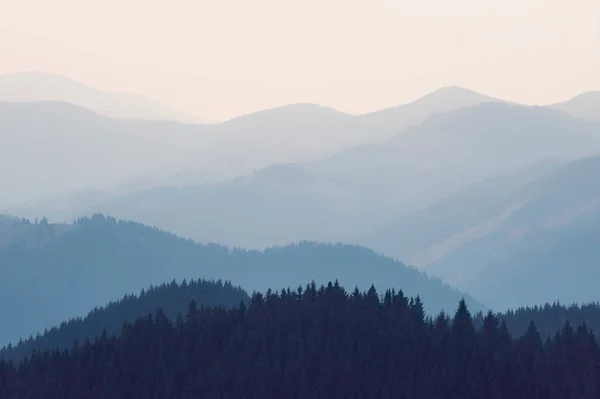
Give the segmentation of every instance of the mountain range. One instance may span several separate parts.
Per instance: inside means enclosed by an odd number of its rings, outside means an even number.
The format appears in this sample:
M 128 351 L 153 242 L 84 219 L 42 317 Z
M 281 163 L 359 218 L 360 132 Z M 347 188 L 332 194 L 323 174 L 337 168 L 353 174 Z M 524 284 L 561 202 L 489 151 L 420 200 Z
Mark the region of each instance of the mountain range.
M 483 310 L 484 306 L 467 294 L 455 290 L 437 279 L 359 246 L 305 242 L 258 251 L 229 248 L 214 244 L 201 244 L 140 224 L 96 215 L 90 218 L 83 218 L 72 224 L 52 224 L 43 219 L 36 224 L 23 221 L 0 227 L 0 291 L 11 300 L 0 303 L 0 313 L 12 322 L 0 329 L 0 343 L 16 342 L 21 337 L 28 337 L 71 318 L 85 315 L 91 309 L 127 294 L 167 281 L 189 279 L 202 279 L 230 281 L 250 292 L 295 288 L 310 281 L 321 284 L 338 279 L 349 291 L 357 287 L 365 291 L 373 284 L 381 290 L 394 287 L 412 296 L 420 295 L 428 300 L 426 310 L 432 314 L 444 309 L 449 312 L 461 298 L 465 298 L 473 310 Z
M 0 152 L 3 168 L 15 171 L 0 181 L 0 186 L 4 188 L 0 202 L 0 207 L 34 201 L 37 207 L 39 202 L 89 189 L 108 191 L 132 185 L 139 188 L 148 188 L 175 181 L 183 185 L 230 179 L 276 163 L 314 161 L 360 143 L 388 137 L 401 131 L 403 127 L 420 121 L 421 117 L 416 117 L 402 110 L 417 108 L 423 117 L 461 105 L 456 101 L 442 106 L 430 100 L 388 110 L 382 116 L 381 120 L 374 114 L 355 116 L 312 104 L 294 104 L 276 109 L 263 111 L 214 125 L 182 124 L 172 121 L 160 121 L 120 120 L 106 117 L 82 106 L 85 102 L 71 104 L 54 100 L 39 102 L 0 102 L 0 128 L 2 132 Z M 393 125 L 384 123 L 391 113 L 396 115 Z M 448 96 L 448 92 L 441 90 L 439 96 Z M 464 104 L 470 104 L 476 99 L 468 98 Z M 486 101 L 487 97 L 481 96 L 480 101 Z
M 110 118 L 130 120 L 170 120 L 185 123 L 201 123 L 199 119 L 153 100 L 132 93 L 115 93 L 105 92 L 91 87 L 70 78 L 54 74 L 38 72 L 24 72 L 0 75 L 0 101 L 13 102 L 65 102 L 85 108 L 96 113 Z
M 533 305 L 548 301 L 558 300 L 564 303 L 580 303 L 598 300 L 595 282 L 600 278 L 598 237 L 600 237 L 600 189 L 596 181 L 600 171 L 600 155 L 571 162 L 557 168 L 547 175 L 511 192 L 496 206 L 495 211 L 462 231 L 446 238 L 431 246 L 429 251 L 438 254 L 428 260 L 424 257 L 421 266 L 430 272 L 486 301 L 491 307 L 505 309 L 511 307 Z M 499 291 L 508 291 L 512 294 L 502 301 L 497 300 Z M 461 236 L 470 233 L 471 237 L 462 241 Z M 452 247 L 452 241 L 461 243 Z
M 600 155 L 570 161 L 559 159 L 549 159 L 476 184 L 440 200 L 423 210 L 391 222 L 358 241 L 391 256 L 398 257 L 478 297 L 492 308 L 500 310 L 522 306 L 531 306 L 548 301 L 559 301 L 563 303 L 584 303 L 598 300 L 594 282 L 597 278 L 599 253 L 596 242 L 600 232 L 600 191 L 596 182 L 600 169 Z M 510 296 L 501 297 L 500 292 L 511 292 Z
M 185 280 L 179 283 L 175 281 L 145 288 L 137 294 L 128 294 L 115 301 L 111 301 L 104 306 L 96 306 L 84 317 L 77 317 L 53 326 L 42 333 L 25 337 L 14 345 L 10 344 L 6 347 L 0 346 L 0 359 L 12 360 L 18 362 L 25 358 L 34 351 L 55 350 L 69 350 L 75 341 L 83 343 L 87 340 L 91 341 L 103 335 L 119 335 L 125 323 L 156 313 L 160 308 L 160 312 L 174 322 L 186 316 L 190 304 L 193 300 L 198 307 L 222 307 L 226 309 L 237 307 L 242 303 L 249 304 L 250 299 L 247 293 L 238 287 L 234 287 L 228 282 L 197 280 Z
M 106 116 L 76 104 L 57 101 L 35 102 L 0 102 L 0 167 L 12 172 L 0 175 L 0 210 L 15 216 L 67 222 L 26 225 L 17 219 L 0 218 L 5 237 L 13 237 L 8 248 L 31 248 L 31 236 L 36 237 L 33 247 L 59 242 L 81 226 L 71 220 L 98 212 L 146 224 L 201 242 L 247 248 L 247 254 L 275 253 L 273 247 L 291 251 L 289 242 L 344 242 L 370 248 L 424 270 L 469 293 L 494 309 L 541 303 L 551 300 L 595 301 L 591 286 L 576 290 L 558 285 L 585 276 L 591 282 L 595 277 L 592 265 L 597 257 L 592 245 L 596 220 L 596 193 L 591 188 L 596 171 L 595 155 L 600 154 L 600 124 L 596 118 L 600 93 L 590 92 L 548 107 L 526 106 L 499 100 L 457 86 L 438 90 L 410 104 L 361 115 L 352 115 L 314 104 L 293 104 L 210 125 L 180 123 L 174 120 L 124 120 Z M 248 276 L 212 274 L 198 276 L 181 273 L 180 277 L 230 278 L 248 289 L 258 289 L 259 280 L 243 285 Z M 137 290 L 145 284 L 119 287 L 108 296 L 90 298 L 86 306 L 101 304 L 130 290 Z M 547 276 L 547 283 L 533 289 L 524 282 L 538 275 Z M 569 275 L 564 266 L 570 259 L 582 270 Z M 141 281 L 147 285 L 175 277 L 158 273 L 155 280 Z M 516 289 L 514 297 L 498 295 L 499 289 Z
M 70 218 L 99 212 L 156 226 L 203 242 L 214 241 L 228 245 L 259 249 L 301 240 L 350 241 L 383 249 L 390 255 L 407 255 L 410 260 L 413 254 L 389 249 L 385 242 L 394 242 L 394 237 L 370 239 L 392 222 L 423 210 L 435 202 L 472 185 L 550 158 L 562 158 L 566 161 L 600 153 L 600 131 L 597 124 L 576 119 L 556 110 L 499 103 L 488 103 L 435 116 L 387 141 L 357 146 L 319 161 L 300 163 L 273 164 L 250 175 L 223 182 L 183 186 L 164 186 L 113 197 L 75 209 L 63 218 Z M 413 226 L 421 221 L 419 215 L 408 225 Z M 493 180 L 487 186 L 498 186 Z
M 159 174 L 181 165 L 178 157 L 185 157 L 185 149 L 191 147 L 204 137 L 195 125 L 185 125 L 169 121 L 124 121 L 107 118 L 75 105 L 61 102 L 16 103 L 0 102 L 0 164 L 3 170 L 12 170 L 10 174 L 0 175 L 0 203 L 21 203 L 27 200 L 62 195 L 88 188 L 102 188 L 137 175 L 149 173 Z M 163 144 L 170 139 L 169 147 Z
M 442 88 L 411 103 L 361 115 L 352 115 L 314 104 L 293 104 L 238 117 L 225 122 L 209 125 L 177 123 L 178 117 L 158 117 L 147 120 L 130 114 L 125 121 L 92 105 L 89 99 L 102 93 L 67 78 L 43 73 L 24 73 L 0 76 L 0 99 L 11 100 L 0 104 L 0 127 L 2 131 L 0 153 L 3 169 L 15 171 L 0 181 L 3 190 L 0 205 L 16 214 L 29 213 L 27 209 L 48 207 L 49 202 L 72 202 L 64 199 L 83 190 L 91 190 L 114 194 L 123 194 L 173 183 L 182 186 L 228 180 L 277 163 L 351 162 L 356 169 L 355 159 L 342 160 L 355 149 L 371 145 L 385 147 L 406 135 L 419 136 L 416 132 L 425 121 L 429 122 L 425 130 L 432 127 L 431 117 L 442 118 L 444 114 L 468 111 L 479 105 L 508 103 L 456 86 Z M 593 115 L 599 93 L 591 92 L 553 107 L 578 116 L 585 114 Z M 114 99 L 114 106 L 125 113 L 127 108 Z M 336 161 L 329 161 L 333 154 L 342 152 Z

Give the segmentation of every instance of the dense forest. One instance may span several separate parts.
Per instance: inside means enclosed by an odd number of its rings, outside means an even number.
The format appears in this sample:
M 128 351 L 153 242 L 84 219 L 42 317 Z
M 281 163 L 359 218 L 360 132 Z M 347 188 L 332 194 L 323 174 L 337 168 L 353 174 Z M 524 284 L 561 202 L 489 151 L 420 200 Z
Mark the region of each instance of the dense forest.
M 197 280 L 184 281 L 181 283 L 173 282 L 142 290 L 138 295 L 128 294 L 118 301 L 110 302 L 107 306 L 94 308 L 86 317 L 72 319 L 37 335 L 0 349 L 0 358 L 17 362 L 25 358 L 35 351 L 40 352 L 57 349 L 62 350 L 70 348 L 75 341 L 81 342 L 99 337 L 104 333 L 119 335 L 125 322 L 132 322 L 160 308 L 173 323 L 180 314 L 185 314 L 190 301 L 195 300 L 198 306 L 221 307 L 228 309 L 238 306 L 242 302 L 248 304 L 250 299 L 247 293 L 239 287 L 235 287 L 229 282 Z M 568 322 L 573 325 L 585 324 L 593 332 L 600 331 L 600 304 L 594 303 L 581 305 L 573 304 L 569 306 L 555 303 L 532 307 L 524 307 L 494 315 L 497 319 L 505 323 L 511 337 L 518 338 L 525 334 L 531 322 L 535 324 L 543 340 L 551 337 Z M 482 328 L 486 314 L 478 311 L 472 318 L 475 328 Z
M 248 292 L 295 287 L 313 279 L 318 285 L 338 279 L 349 291 L 356 286 L 365 291 L 372 283 L 380 290 L 393 287 L 413 296 L 419 295 L 427 301 L 426 308 L 428 313 L 435 314 L 441 310 L 452 311 L 451 305 L 464 297 L 472 310 L 483 310 L 484 306 L 473 298 L 415 269 L 359 246 L 305 242 L 258 251 L 235 249 L 215 244 L 200 244 L 142 224 L 96 215 L 89 218 L 82 218 L 71 224 L 52 224 L 45 220 L 19 223 L 0 228 L 0 292 L 12 301 L 0 302 L 0 314 L 12 323 L 0 329 L 0 346 L 18 341 L 20 337 L 28 337 L 69 319 L 87 314 L 89 310 L 129 293 L 139 292 L 142 288 L 168 281 L 199 278 L 228 281 L 240 286 Z
M 507 325 L 491 313 L 486 315 L 480 328 L 476 328 L 464 300 L 451 318 L 442 313 L 433 319 L 426 317 L 420 297 L 408 298 L 401 293 L 389 289 L 381 298 L 373 287 L 366 292 L 347 293 L 340 285 L 331 283 L 319 288 L 312 284 L 303 289 L 253 294 L 249 307 L 243 303 L 232 309 L 198 307 L 195 301 L 190 302 L 186 316 L 173 322 L 160 310 L 125 325 L 119 337 L 105 333 L 96 339 L 77 343 L 69 350 L 37 352 L 19 364 L 0 361 L 0 399 L 54 398 L 68 399 L 183 398 L 419 398 L 561 399 L 568 398 L 597 398 L 600 394 L 600 349 L 594 335 L 585 325 L 573 326 L 568 323 L 545 341 L 532 322 L 523 337 L 511 339 Z
M 511 310 L 495 315 L 505 322 L 512 336 L 517 337 L 525 333 L 531 322 L 534 322 L 542 338 L 545 339 L 555 334 L 564 324 L 568 322 L 574 326 L 584 324 L 592 331 L 596 333 L 600 332 L 600 304 L 598 303 L 563 305 L 557 302 L 552 304 L 548 303 L 542 306 L 526 307 L 522 307 L 515 310 Z M 483 323 L 485 316 L 481 311 L 474 318 L 475 326 L 480 327 Z
M 74 318 L 46 331 L 42 334 L 18 342 L 15 346 L 11 345 L 0 349 L 0 357 L 9 360 L 18 361 L 30 355 L 34 350 L 38 351 L 58 349 L 62 350 L 70 348 L 75 341 L 83 342 L 86 338 L 93 339 L 102 335 L 104 331 L 109 335 L 119 334 L 125 322 L 132 322 L 141 317 L 154 312 L 160 308 L 174 323 L 178 315 L 185 315 L 189 304 L 193 299 L 199 306 L 222 307 L 226 309 L 237 307 L 241 302 L 248 303 L 250 298 L 246 292 L 228 282 L 198 280 L 184 281 L 180 283 L 173 281 L 168 284 L 164 283 L 158 286 L 143 290 L 137 295 L 128 294 L 118 301 L 111 302 L 103 307 L 94 308 L 85 318 Z

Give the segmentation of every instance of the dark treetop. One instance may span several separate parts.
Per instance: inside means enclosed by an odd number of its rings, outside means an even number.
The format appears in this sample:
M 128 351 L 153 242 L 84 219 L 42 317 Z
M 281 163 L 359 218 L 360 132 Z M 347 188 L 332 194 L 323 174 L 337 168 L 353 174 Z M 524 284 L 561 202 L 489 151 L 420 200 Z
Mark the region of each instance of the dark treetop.
M 388 291 L 380 298 L 373 287 L 366 293 L 346 293 L 342 287 L 329 283 L 326 288 L 309 285 L 306 289 L 254 295 L 249 306 L 242 304 L 236 309 L 204 308 L 192 301 L 185 318 L 179 317 L 174 323 L 160 310 L 123 327 L 120 338 L 106 334 L 94 340 L 81 342 L 68 351 L 39 352 L 18 365 L 0 361 L 0 398 L 14 399 L 45 398 L 77 399 L 182 398 L 419 398 L 481 399 L 597 398 L 600 392 L 597 382 L 600 376 L 600 351 L 594 335 L 585 326 L 573 327 L 567 323 L 548 340 L 543 340 L 533 322 L 521 338 L 512 339 L 504 323 L 492 314 L 486 316 L 480 329 L 475 328 L 466 304 L 462 300 L 451 320 L 442 313 L 433 320 L 425 318 L 421 298 L 408 299 L 400 292 Z

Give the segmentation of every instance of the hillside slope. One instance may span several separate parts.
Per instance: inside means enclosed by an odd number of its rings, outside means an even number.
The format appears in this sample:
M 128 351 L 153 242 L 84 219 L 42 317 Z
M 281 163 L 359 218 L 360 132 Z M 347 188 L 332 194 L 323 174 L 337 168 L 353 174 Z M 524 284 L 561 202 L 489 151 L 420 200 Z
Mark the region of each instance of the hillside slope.
M 539 161 L 546 158 L 559 157 L 571 159 L 594 154 L 600 150 L 600 125 L 575 119 L 563 112 L 541 107 L 527 107 L 502 103 L 487 103 L 432 116 L 422 124 L 384 142 L 358 146 L 323 160 L 309 165 L 312 170 L 329 177 L 333 181 L 363 193 L 364 202 L 382 211 L 406 211 L 421 209 L 434 201 L 475 183 Z
M 42 95 L 46 87 L 43 80 L 26 86 L 32 91 L 42 93 L 36 102 L 0 102 L 0 166 L 13 172 L 0 178 L 0 206 L 20 205 L 11 212 L 30 215 L 42 208 L 51 213 L 56 206 L 38 201 L 70 203 L 74 201 L 53 197 L 70 195 L 86 189 L 107 190 L 116 186 L 133 186 L 138 190 L 167 184 L 190 185 L 234 178 L 274 164 L 316 161 L 356 145 L 386 139 L 402 132 L 407 127 L 438 113 L 472 105 L 489 98 L 473 92 L 466 96 L 461 89 L 451 88 L 432 93 L 415 102 L 379 113 L 352 115 L 314 104 L 293 104 L 256 112 L 212 125 L 182 124 L 169 120 L 119 120 L 107 117 L 98 108 L 81 101 L 69 101 L 61 96 Z M 64 216 L 67 210 L 57 210 L 56 214 L 44 213 L 49 217 Z M 70 82 L 75 88 L 64 90 L 66 94 L 78 91 L 78 83 Z M 22 206 L 25 200 L 36 200 Z M 0 101 L 2 86 L 0 76 Z M 414 109 L 420 112 L 405 112 Z
M 589 92 L 583 93 L 571 99 L 551 106 L 551 108 L 557 109 L 567 113 L 574 117 L 595 122 L 600 122 L 600 91 L 591 91 Z
M 133 120 L 171 120 L 186 123 L 200 123 L 200 120 L 173 108 L 139 95 L 127 93 L 111 93 L 98 90 L 66 77 L 54 74 L 35 72 L 25 72 L 0 75 L 0 101 L 17 102 L 29 102 L 56 101 L 65 102 L 85 108 L 110 118 Z
M 219 184 L 159 188 L 116 197 L 80 211 L 77 215 L 99 212 L 142 222 L 200 240 L 215 239 L 224 244 L 262 249 L 269 246 L 308 239 L 363 243 L 360 238 L 398 218 L 424 209 L 438 200 L 478 182 L 551 158 L 573 159 L 600 151 L 600 130 L 597 125 L 577 120 L 561 112 L 543 108 L 523 107 L 498 103 L 488 103 L 436 116 L 386 142 L 357 146 L 320 161 L 291 165 L 272 165 L 249 176 Z
M 92 340 L 105 332 L 109 335 L 119 335 L 124 324 L 155 313 L 160 308 L 174 323 L 179 315 L 185 317 L 190 303 L 193 299 L 198 306 L 221 307 L 228 309 L 239 306 L 241 302 L 248 303 L 250 298 L 246 292 L 227 283 L 199 280 L 184 281 L 180 283 L 174 281 L 145 289 L 136 295 L 126 295 L 117 301 L 112 301 L 104 306 L 96 307 L 85 316 L 72 319 L 63 322 L 47 330 L 42 334 L 25 339 L 14 346 L 11 345 L 0 350 L 0 359 L 18 361 L 31 354 L 34 350 L 39 351 L 61 349 L 70 349 L 75 341 L 82 343 L 88 338 Z
M 269 248 L 261 252 L 230 248 L 213 244 L 203 245 L 133 222 L 118 222 L 114 219 L 98 215 L 70 224 L 23 224 L 0 229 L 0 292 L 12 301 L 0 303 L 0 312 L 12 322 L 0 332 L 0 343 L 17 342 L 20 337 L 33 335 L 70 318 L 82 316 L 94 307 L 153 284 L 187 278 L 219 279 L 229 281 L 248 291 L 294 287 L 312 280 L 319 284 L 338 279 L 345 287 L 366 289 L 372 284 L 383 289 L 391 287 L 404 290 L 408 295 L 421 295 L 428 303 L 428 311 L 436 312 L 442 309 L 451 309 L 463 295 L 474 309 L 481 309 L 482 305 L 468 295 L 455 290 L 438 280 L 367 249 L 355 246 L 311 243 L 307 242 L 281 247 Z
M 425 266 L 437 257 L 441 257 L 445 252 L 453 250 L 487 232 L 494 225 L 493 221 L 496 216 L 499 222 L 503 213 L 519 203 L 515 198 L 521 190 L 536 180 L 549 174 L 569 161 L 557 158 L 550 158 L 514 170 L 507 173 L 484 180 L 436 201 L 424 209 L 391 221 L 358 239 L 360 243 L 390 256 L 402 259 L 411 264 Z M 453 242 L 447 241 L 447 246 L 439 245 L 452 237 L 458 237 L 463 234 L 462 239 L 457 239 Z
M 388 138 L 412 126 L 418 125 L 426 120 L 433 115 L 445 113 L 463 108 L 467 108 L 484 103 L 504 101 L 490 97 L 465 88 L 454 86 L 447 86 L 434 91 L 410 103 L 391 107 L 360 115 L 359 118 L 360 122 L 366 125 L 394 128 L 395 130 L 388 130 Z M 384 135 L 379 138 L 386 138 Z
M 425 266 L 425 269 L 480 297 L 492 307 L 502 309 L 519 306 L 533 305 L 549 301 L 559 300 L 564 303 L 599 301 L 596 282 L 600 277 L 600 246 L 597 241 L 600 236 L 600 187 L 597 182 L 600 171 L 600 156 L 577 160 L 560 167 L 548 175 L 533 182 L 508 199 L 498 213 L 509 210 L 495 229 Z M 506 291 L 511 292 L 510 296 L 503 295 Z

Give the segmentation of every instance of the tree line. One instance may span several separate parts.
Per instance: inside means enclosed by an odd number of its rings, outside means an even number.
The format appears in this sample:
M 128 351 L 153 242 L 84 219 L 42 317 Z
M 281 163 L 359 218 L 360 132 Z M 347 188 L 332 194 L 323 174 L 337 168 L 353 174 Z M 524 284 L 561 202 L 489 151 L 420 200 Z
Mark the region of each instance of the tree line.
M 124 325 L 120 335 L 105 333 L 96 338 L 77 343 L 69 349 L 35 352 L 20 363 L 0 361 L 0 398 L 122 399 L 129 398 L 326 398 L 488 398 L 492 399 L 519 398 L 596 398 L 600 396 L 600 349 L 594 335 L 585 324 L 574 326 L 567 322 L 551 336 L 543 339 L 534 323 L 529 323 L 524 335 L 512 338 L 506 322 L 491 312 L 484 316 L 478 328 L 463 299 L 452 317 L 442 313 L 433 318 L 427 317 L 420 297 L 408 298 L 400 291 L 389 290 L 380 296 L 373 287 L 365 292 L 347 292 L 335 282 L 319 288 L 313 283 L 304 288 L 253 294 L 249 305 L 243 302 L 233 308 L 199 306 L 192 300 L 185 315 L 169 318 L 162 309 Z
M 161 308 L 173 322 L 178 313 L 185 312 L 191 300 L 195 300 L 199 305 L 216 307 L 220 306 L 227 309 L 238 306 L 241 301 L 248 303 L 250 299 L 246 291 L 239 287 L 233 286 L 229 281 L 193 279 L 180 282 L 173 281 L 144 289 L 138 294 L 127 294 L 120 299 L 101 307 L 94 308 L 87 316 L 74 318 L 42 332 L 21 340 L 14 345 L 10 344 L 0 349 L 0 359 L 11 360 L 17 362 L 36 351 L 69 349 L 75 341 L 83 341 L 87 338 L 92 340 L 102 334 L 104 330 L 110 335 L 114 334 L 119 335 L 125 322 L 131 322 Z M 557 302 L 533 307 L 523 307 L 494 315 L 501 321 L 505 322 L 511 337 L 519 339 L 527 330 L 533 320 L 543 340 L 553 335 L 568 322 L 572 325 L 585 324 L 592 331 L 600 331 L 600 304 L 596 303 L 564 305 Z M 481 328 L 486 316 L 484 312 L 477 312 L 473 317 L 475 328 Z
M 176 280 L 200 278 L 233 282 L 250 292 L 294 287 L 314 279 L 319 285 L 338 279 L 350 291 L 356 286 L 366 291 L 372 283 L 381 291 L 390 287 L 403 288 L 408 295 L 421 295 L 427 299 L 426 306 L 428 312 L 435 314 L 441 310 L 452 312 L 454 306 L 463 296 L 472 311 L 483 310 L 484 306 L 475 299 L 418 270 L 359 246 L 351 245 L 304 242 L 266 249 L 262 251 L 238 249 L 215 244 L 202 244 L 138 223 L 118 220 L 101 215 L 94 215 L 89 218 L 82 218 L 71 224 L 21 224 L 2 228 L 2 246 L 0 256 L 0 293 L 11 301 L 0 301 L 0 316 L 9 321 L 0 330 L 0 346 L 10 342 L 14 344 L 21 338 L 79 315 L 84 315 L 95 307 L 154 284 Z
M 127 294 L 119 300 L 112 302 L 102 307 L 97 307 L 90 311 L 87 316 L 74 318 L 26 339 L 22 339 L 14 345 L 10 344 L 0 350 L 0 358 L 17 362 L 30 355 L 33 351 L 60 350 L 69 349 L 75 341 L 83 342 L 86 338 L 91 340 L 102 335 L 105 330 L 108 335 L 119 334 L 125 322 L 132 322 L 160 308 L 174 320 L 175 316 L 179 313 L 185 313 L 191 300 L 195 300 L 199 305 L 228 308 L 238 306 L 242 301 L 248 303 L 250 298 L 244 290 L 227 282 L 199 279 L 193 280 L 179 282 L 173 281 L 144 289 L 138 294 Z

